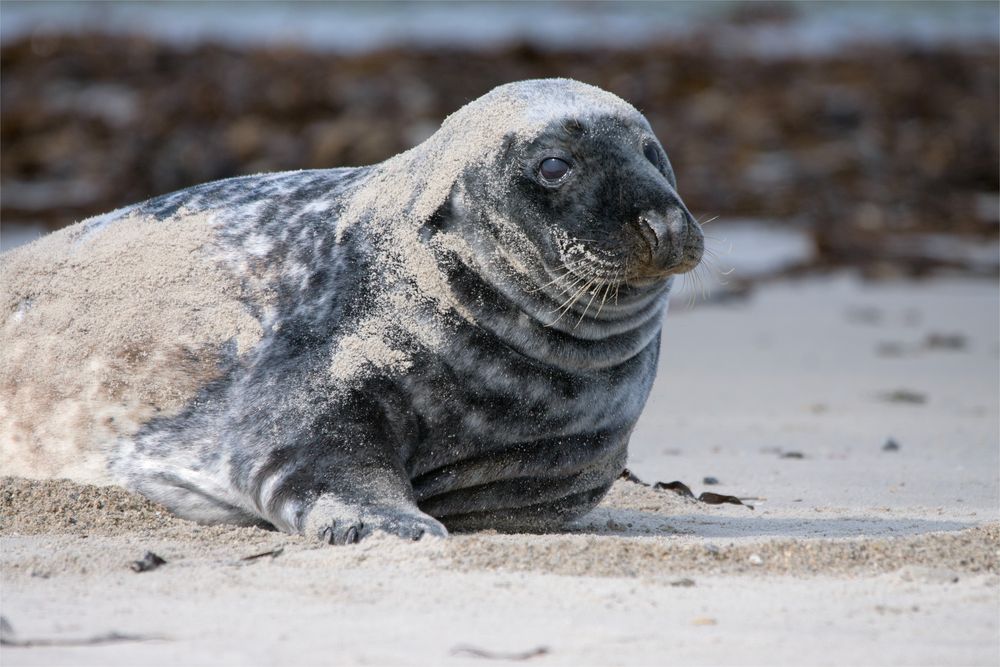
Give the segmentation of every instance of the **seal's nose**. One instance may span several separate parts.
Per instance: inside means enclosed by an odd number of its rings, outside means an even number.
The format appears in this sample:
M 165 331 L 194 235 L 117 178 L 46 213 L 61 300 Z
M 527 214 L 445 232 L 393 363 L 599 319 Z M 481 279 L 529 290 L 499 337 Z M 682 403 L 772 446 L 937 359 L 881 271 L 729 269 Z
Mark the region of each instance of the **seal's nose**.
M 671 254 L 672 249 L 683 248 L 691 224 L 690 215 L 679 207 L 674 207 L 665 214 L 654 210 L 645 211 L 639 217 L 641 227 L 643 235 L 650 247 L 653 260 L 664 254 Z
M 643 211 L 638 217 L 638 227 L 646 254 L 641 272 L 653 276 L 660 276 L 672 273 L 681 273 L 692 269 L 700 261 L 703 250 L 703 237 L 700 227 L 683 204 L 673 203 L 668 206 L 653 208 Z

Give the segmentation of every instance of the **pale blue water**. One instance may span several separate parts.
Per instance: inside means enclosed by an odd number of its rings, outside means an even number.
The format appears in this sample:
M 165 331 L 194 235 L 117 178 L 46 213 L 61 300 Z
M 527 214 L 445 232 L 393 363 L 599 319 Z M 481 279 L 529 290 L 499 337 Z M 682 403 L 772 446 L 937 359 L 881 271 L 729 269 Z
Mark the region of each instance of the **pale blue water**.
M 238 44 L 292 44 L 329 51 L 356 52 L 391 46 L 460 47 L 492 47 L 520 40 L 550 48 L 639 45 L 693 35 L 722 50 L 748 51 L 764 55 L 826 53 L 846 48 L 857 42 L 916 42 L 922 44 L 1000 42 L 1000 2 L 791 2 L 792 20 L 741 26 L 728 21 L 739 5 L 733 2 L 503 2 L 414 3 L 190 2 L 3 2 L 0 6 L 0 40 L 55 31 L 95 30 L 118 34 L 145 34 L 182 44 L 209 40 Z

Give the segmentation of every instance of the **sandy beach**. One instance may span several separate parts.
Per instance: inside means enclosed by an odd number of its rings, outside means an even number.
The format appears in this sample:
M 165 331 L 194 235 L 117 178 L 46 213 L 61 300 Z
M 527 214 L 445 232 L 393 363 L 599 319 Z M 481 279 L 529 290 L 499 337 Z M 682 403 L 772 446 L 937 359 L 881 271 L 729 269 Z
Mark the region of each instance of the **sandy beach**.
M 665 324 L 658 378 L 629 446 L 628 471 L 596 510 L 557 533 L 512 535 L 487 532 L 408 542 L 379 534 L 344 548 L 257 528 L 196 525 L 122 489 L 18 478 L 35 472 L 0 463 L 0 666 L 313 665 L 1000 665 L 1000 105 L 1000 5 L 985 2 L 463 3 L 48 3 L 3 0 L 0 42 L 3 149 L 0 153 L 0 252 L 95 215 L 216 179 L 271 172 L 378 164 L 426 140 L 447 116 L 501 83 L 554 76 L 575 78 L 617 94 L 643 112 L 676 170 L 678 193 L 705 228 L 708 252 L 695 277 L 681 280 Z M 229 337 L 223 279 L 183 268 L 193 258 L 171 227 L 172 261 L 146 236 L 94 263 L 104 282 L 131 297 L 157 260 L 204 281 L 193 293 L 163 289 Z M 76 397 L 97 374 L 45 351 L 37 332 L 24 338 L 30 373 Z M 99 307 L 45 321 L 39 332 L 76 344 L 89 332 L 118 336 Z M 25 279 L 24 305 L 43 284 L 96 303 L 92 279 L 75 264 L 60 286 L 45 276 Z M 15 412 L 36 444 L 57 442 L 44 428 L 71 420 L 37 408 L 33 398 Z M 163 309 L 138 309 L 135 319 L 172 343 L 191 330 Z M 742 500 L 743 504 L 699 502 L 705 493 Z M 688 497 L 656 485 L 677 481 L 691 489 Z M 146 391 L 163 378 L 155 371 L 135 384 Z
M 622 479 L 598 509 L 558 535 L 471 534 L 411 544 L 379 535 L 352 547 L 321 547 L 304 539 L 258 529 L 194 525 L 120 490 L 5 478 L 0 485 L 0 529 L 4 665 L 316 664 L 465 665 L 528 661 L 535 664 L 996 664 L 1000 649 L 1000 545 L 998 413 L 998 289 L 994 281 L 957 278 L 867 284 L 845 274 L 762 286 L 745 298 L 673 307 L 665 328 L 660 374 L 630 447 L 630 470 L 647 484 L 680 480 L 694 491 L 737 496 L 753 507 L 709 504 Z M 129 568 L 151 550 L 167 563 L 146 573 Z

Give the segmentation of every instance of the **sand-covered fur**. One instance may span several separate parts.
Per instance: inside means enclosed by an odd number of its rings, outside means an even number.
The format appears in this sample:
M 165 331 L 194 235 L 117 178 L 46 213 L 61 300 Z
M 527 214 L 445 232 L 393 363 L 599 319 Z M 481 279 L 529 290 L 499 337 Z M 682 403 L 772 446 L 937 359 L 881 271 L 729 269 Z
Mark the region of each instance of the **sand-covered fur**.
M 261 326 L 245 305 L 248 295 L 233 274 L 222 269 L 213 255 L 213 227 L 210 214 L 180 214 L 168 224 L 138 213 L 129 213 L 88 234 L 86 224 L 74 226 L 4 255 L 0 267 L 0 330 L 3 352 L 0 367 L 0 447 L 5 473 L 33 477 L 68 477 L 91 482 L 110 482 L 106 450 L 119 437 L 133 436 L 150 418 L 173 415 L 189 404 L 199 389 L 222 373 L 217 359 L 225 348 L 237 355 L 250 349 L 261 339 Z

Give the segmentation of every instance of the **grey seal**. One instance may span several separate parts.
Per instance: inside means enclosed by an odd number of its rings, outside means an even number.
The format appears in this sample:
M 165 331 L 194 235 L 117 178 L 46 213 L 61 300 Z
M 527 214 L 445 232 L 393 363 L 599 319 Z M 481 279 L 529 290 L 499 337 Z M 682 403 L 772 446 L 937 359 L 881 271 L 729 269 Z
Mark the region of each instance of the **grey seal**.
M 678 195 L 673 169 L 644 116 L 611 93 L 572 80 L 552 79 L 505 84 L 453 113 L 427 141 L 376 166 L 244 176 L 192 187 L 76 224 L 3 256 L 0 280 L 0 431 L 5 474 L 56 476 L 123 485 L 194 521 L 266 525 L 336 543 L 351 543 L 377 530 L 413 539 L 454 530 L 542 531 L 557 527 L 594 507 L 624 467 L 629 436 L 643 408 L 656 372 L 661 328 L 674 275 L 693 269 L 703 253 L 702 232 Z

